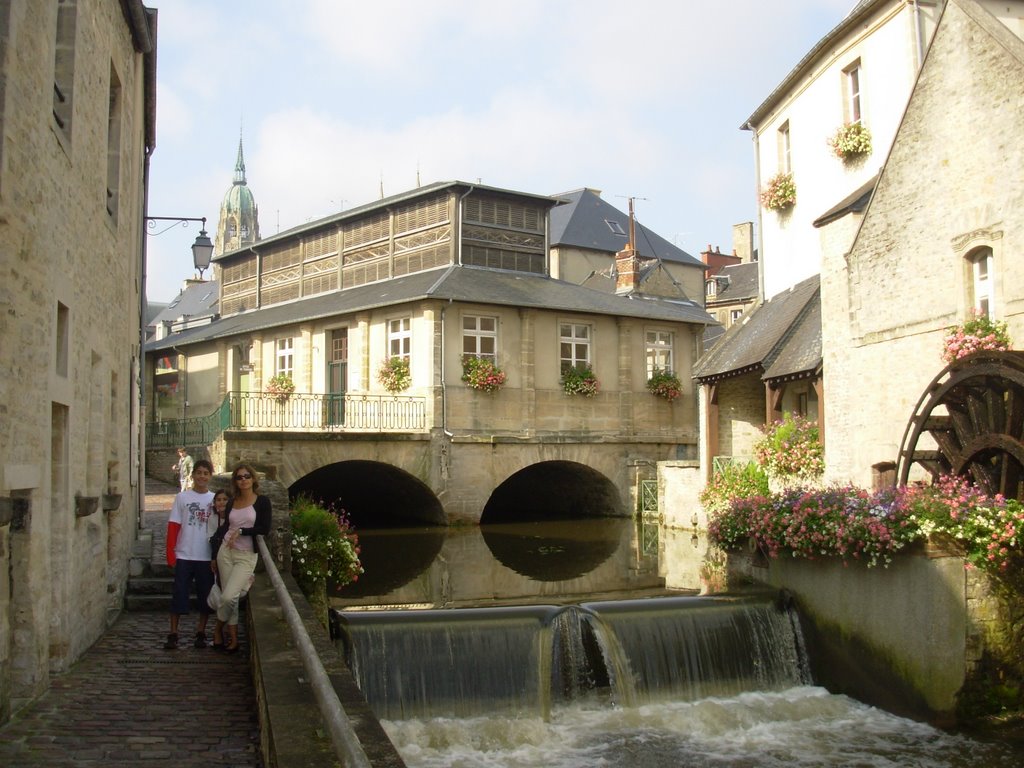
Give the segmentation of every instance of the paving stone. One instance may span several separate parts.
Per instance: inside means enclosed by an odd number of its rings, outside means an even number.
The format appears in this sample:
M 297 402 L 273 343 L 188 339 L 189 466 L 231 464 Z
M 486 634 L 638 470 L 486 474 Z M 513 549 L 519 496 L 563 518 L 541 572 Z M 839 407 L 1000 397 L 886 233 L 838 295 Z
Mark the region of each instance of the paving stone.
M 94 768 L 143 764 L 172 764 L 177 768 L 205 768 L 228 765 L 249 768 L 262 768 L 256 696 L 249 665 L 244 621 L 238 626 L 242 651 L 230 657 L 209 649 L 193 649 L 190 642 L 172 653 L 162 649 L 168 627 L 168 614 L 163 609 L 121 613 L 118 619 L 67 673 L 53 679 L 48 692 L 0 728 L 0 765 L 4 768 Z M 153 531 L 153 550 L 162 565 L 167 515 L 177 489 L 164 483 L 148 481 L 144 525 Z M 178 634 L 185 638 L 194 633 L 196 613 L 182 618 Z

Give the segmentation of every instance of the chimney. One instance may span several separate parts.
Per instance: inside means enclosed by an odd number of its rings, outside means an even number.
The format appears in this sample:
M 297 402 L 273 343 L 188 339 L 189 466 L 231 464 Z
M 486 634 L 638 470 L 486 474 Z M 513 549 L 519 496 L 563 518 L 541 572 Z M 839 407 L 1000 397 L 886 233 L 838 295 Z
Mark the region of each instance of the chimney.
M 616 294 L 625 294 L 634 292 L 638 287 L 640 265 L 636 250 L 628 247 L 617 253 L 615 258 L 616 278 Z
M 745 222 L 733 225 L 733 253 L 739 258 L 741 263 L 748 263 L 752 261 L 753 247 L 753 222 Z

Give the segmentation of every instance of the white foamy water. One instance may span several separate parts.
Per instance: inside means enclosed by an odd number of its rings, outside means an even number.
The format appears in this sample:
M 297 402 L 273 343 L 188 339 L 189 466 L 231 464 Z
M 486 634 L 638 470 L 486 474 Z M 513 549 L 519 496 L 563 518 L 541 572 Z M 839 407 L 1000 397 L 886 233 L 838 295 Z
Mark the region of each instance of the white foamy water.
M 860 768 L 1014 768 L 1024 765 L 1024 756 L 1004 745 L 980 743 L 875 709 L 817 687 L 802 686 L 779 692 L 746 693 L 730 698 L 717 698 L 616 709 L 559 708 L 548 722 L 534 717 L 482 717 L 458 719 L 441 718 L 382 722 L 409 768 L 660 768 L 713 767 L 774 768 L 853 766 Z

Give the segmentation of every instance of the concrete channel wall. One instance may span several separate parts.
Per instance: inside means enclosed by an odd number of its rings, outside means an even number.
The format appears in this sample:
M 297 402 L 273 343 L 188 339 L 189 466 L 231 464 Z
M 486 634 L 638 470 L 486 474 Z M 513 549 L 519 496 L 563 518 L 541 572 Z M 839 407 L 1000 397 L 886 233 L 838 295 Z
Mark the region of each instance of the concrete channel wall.
M 958 700 L 979 659 L 995 650 L 991 641 L 994 598 L 984 587 L 983 575 L 966 570 L 962 558 L 925 546 L 914 552 L 897 555 L 888 567 L 873 567 L 831 559 L 815 561 L 794 558 L 770 560 L 755 552 L 729 556 L 730 578 L 746 578 L 781 590 L 794 601 L 802 622 L 815 683 L 897 713 L 947 726 L 957 722 Z
M 261 748 L 267 768 L 300 768 L 341 765 L 319 709 L 302 661 L 269 576 L 264 570 L 256 574 L 256 581 L 249 593 L 247 614 L 252 669 L 260 712 Z M 284 582 L 359 741 L 374 768 L 404 768 L 404 763 L 365 700 L 325 629 L 317 622 L 307 601 L 290 573 L 281 572 Z

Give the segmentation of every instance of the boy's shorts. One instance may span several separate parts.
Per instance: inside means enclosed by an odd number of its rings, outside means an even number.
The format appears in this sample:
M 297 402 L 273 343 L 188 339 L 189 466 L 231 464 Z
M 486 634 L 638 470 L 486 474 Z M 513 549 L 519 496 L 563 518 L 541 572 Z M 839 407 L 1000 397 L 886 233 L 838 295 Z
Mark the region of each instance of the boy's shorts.
M 190 583 L 194 579 L 195 583 L 199 609 L 201 613 L 209 614 L 213 613 L 207 602 L 207 598 L 214 583 L 214 575 L 209 561 L 197 561 L 177 559 L 174 569 L 174 580 L 171 612 L 180 615 L 188 614 L 190 609 Z

